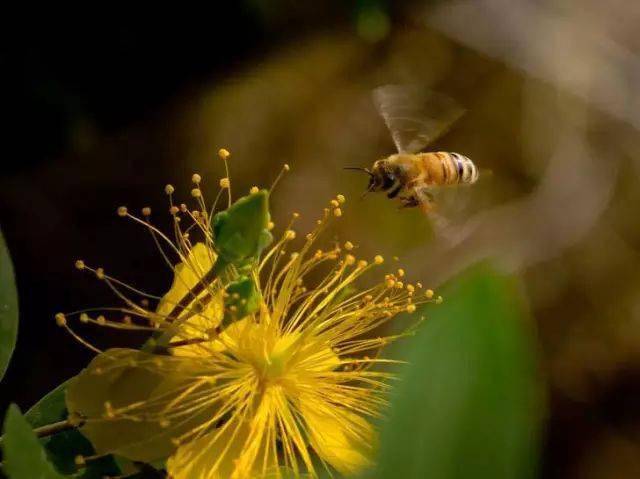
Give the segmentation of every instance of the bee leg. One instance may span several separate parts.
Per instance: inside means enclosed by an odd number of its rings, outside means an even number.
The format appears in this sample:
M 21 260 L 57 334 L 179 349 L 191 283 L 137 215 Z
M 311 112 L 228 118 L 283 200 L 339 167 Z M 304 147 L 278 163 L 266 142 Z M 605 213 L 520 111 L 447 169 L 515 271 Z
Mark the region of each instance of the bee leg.
M 409 208 L 419 206 L 420 204 L 419 200 L 412 195 L 413 196 L 401 197 L 399 198 L 401 203 L 400 207 L 401 209 L 405 208 Z
M 424 214 L 430 213 L 434 208 L 434 197 L 426 188 L 414 187 L 412 196 L 417 200 L 417 206 L 419 206 Z

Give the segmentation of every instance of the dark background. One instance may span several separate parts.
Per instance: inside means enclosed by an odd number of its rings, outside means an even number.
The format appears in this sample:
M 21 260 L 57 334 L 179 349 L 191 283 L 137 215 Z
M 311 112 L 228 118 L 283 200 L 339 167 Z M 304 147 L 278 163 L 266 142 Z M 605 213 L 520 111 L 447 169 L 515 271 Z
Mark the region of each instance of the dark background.
M 134 210 L 150 205 L 160 225 L 168 225 L 163 187 L 171 181 L 187 199 L 192 172 L 203 174 L 205 190 L 225 174 L 214 153 L 223 146 L 231 150 L 235 194 L 255 184 L 268 186 L 286 161 L 293 170 L 274 196 L 274 216 L 278 225 L 294 209 L 302 212 L 308 226 L 327 198 L 339 191 L 354 199 L 363 188 L 363 178 L 340 171 L 343 165 L 365 166 L 394 148 L 369 99 L 370 88 L 389 82 L 422 82 L 452 95 L 469 110 L 466 116 L 432 148 L 461 151 L 494 172 L 489 220 L 505 228 L 462 245 L 463 252 L 486 251 L 485 242 L 525 279 L 539 333 L 540 373 L 548 388 L 548 409 L 542 460 L 542 477 L 637 477 L 640 472 L 640 228 L 637 219 L 639 165 L 633 121 L 594 105 L 577 82 L 559 83 L 544 70 L 520 68 L 518 52 L 525 47 L 537 48 L 540 35 L 504 37 L 496 44 L 505 55 L 493 55 L 478 43 L 430 26 L 428 15 L 450 2 L 328 1 L 330 2 L 254 1 L 216 3 L 213 9 L 154 11 L 135 18 L 123 12 L 74 12 L 61 18 L 52 14 L 7 18 L 0 55 L 3 116 L 0 188 L 0 222 L 14 262 L 20 299 L 20 334 L 14 357 L 0 390 L 0 411 L 13 401 L 24 409 L 86 364 L 93 355 L 54 325 L 54 313 L 117 303 L 103 284 L 72 267 L 77 257 L 155 295 L 164 293 L 172 278 L 145 232 L 117 217 L 114 210 L 122 203 Z M 380 197 L 351 203 L 343 233 L 367 252 L 407 257 L 415 272 L 436 286 L 456 270 L 448 267 L 465 255 L 437 246 L 428 223 L 416 212 L 401 213 Z M 590 164 L 552 163 L 563 145 L 561 132 L 578 129 L 595 164 L 613 175 L 597 207 L 585 206 L 593 218 L 577 213 L 600 191 L 577 181 Z M 585 193 L 540 204 L 554 214 L 518 215 L 541 239 L 524 242 L 516 233 L 520 225 L 500 207 L 518 206 L 551 177 L 557 190 Z M 598 32 L 601 43 L 583 45 L 587 54 L 613 39 L 634 58 L 639 39 L 624 18 L 638 18 L 621 3 L 611 7 L 608 25 Z M 87 329 L 80 332 L 101 346 L 137 344 L 142 338 Z M 594 7 L 583 29 L 600 29 L 602 12 L 588 2 L 573 11 L 568 1 L 563 11 L 550 10 L 561 19 Z M 560 70 L 565 73 L 575 66 L 563 58 Z M 598 96 L 601 82 L 585 90 Z M 612 77 L 610 91 L 621 91 Z

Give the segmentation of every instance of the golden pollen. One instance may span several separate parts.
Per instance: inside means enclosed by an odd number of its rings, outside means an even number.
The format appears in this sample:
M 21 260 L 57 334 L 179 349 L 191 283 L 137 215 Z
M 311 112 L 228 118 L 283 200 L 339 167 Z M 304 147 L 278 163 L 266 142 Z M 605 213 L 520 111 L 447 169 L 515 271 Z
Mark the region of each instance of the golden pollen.
M 287 230 L 285 233 L 285 239 L 290 240 L 296 239 L 295 238 L 296 236 L 296 232 L 293 230 Z
M 219 158 L 223 160 L 227 160 L 230 156 L 230 152 L 226 149 L 222 148 L 220 150 L 219 148 L 218 154 Z
M 195 198 L 197 198 L 201 197 L 201 191 L 199 188 L 195 188 L 191 190 L 191 196 Z
M 353 250 L 354 246 L 350 241 L 348 241 L 344 243 L 344 248 L 348 251 L 349 251 Z
M 285 171 L 289 171 L 290 170 L 290 166 L 288 164 L 284 164 L 283 168 L 284 168 Z
M 201 177 L 198 173 L 194 173 L 192 176 L 192 181 L 194 184 L 198 184 L 200 183 L 202 178 Z
M 427 289 L 425 292 L 425 296 L 429 299 L 433 298 L 434 294 L 434 291 L 430 289 Z
M 145 207 L 143 208 L 142 209 L 142 214 L 147 217 L 151 215 L 151 208 L 149 207 Z
M 57 313 L 55 316 L 55 320 L 57 325 L 61 327 L 65 326 L 67 323 L 65 315 L 62 313 Z
M 222 188 L 229 188 L 230 186 L 230 182 L 229 178 L 225 177 L 223 178 L 221 178 L 219 182 L 219 186 Z
M 250 194 L 255 194 L 259 192 L 259 190 L 257 186 L 252 186 L 250 190 Z
M 383 263 L 384 262 L 384 258 L 380 255 L 376 255 L 374 258 L 374 263 L 378 265 Z
M 339 217 L 343 216 L 342 215 L 342 212 L 340 208 L 335 208 L 333 211 L 334 216 Z
M 164 190 L 167 195 L 169 195 L 173 194 L 175 190 L 173 186 L 171 184 L 167 184 Z
M 124 217 L 127 215 L 128 211 L 126 206 L 120 206 L 117 210 L 117 214 L 122 217 Z
M 344 204 L 346 201 L 346 199 L 344 195 L 340 194 L 339 193 L 336 197 L 337 201 L 341 204 Z
M 76 260 L 75 265 L 75 266 L 78 270 L 82 270 L 85 268 L 85 264 L 84 261 L 79 259 L 80 260 Z

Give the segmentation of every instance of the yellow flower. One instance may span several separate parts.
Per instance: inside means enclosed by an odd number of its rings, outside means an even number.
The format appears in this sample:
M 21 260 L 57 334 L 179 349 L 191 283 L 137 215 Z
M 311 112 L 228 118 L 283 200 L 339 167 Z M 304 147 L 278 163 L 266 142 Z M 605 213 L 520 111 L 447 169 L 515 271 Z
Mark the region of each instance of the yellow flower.
M 112 453 L 145 463 L 165 459 L 170 478 L 191 479 L 316 476 L 322 469 L 333 469 L 348 477 L 372 466 L 378 436 L 371 421 L 382 416 L 392 374 L 379 366 L 393 362 L 380 357 L 381 347 L 413 331 L 384 336 L 381 326 L 399 313 L 415 311 L 415 306 L 433 300 L 419 292 L 420 285 L 403 285 L 394 274 L 388 274 L 371 286 L 358 290 L 354 283 L 365 273 L 384 264 L 380 255 L 370 262 L 354 258 L 352 242 L 344 252 L 337 244 L 327 250 L 315 249 L 319 235 L 336 216 L 335 199 L 295 253 L 286 252 L 296 237 L 291 224 L 260 260 L 243 269 L 231 267 L 215 277 L 211 273 L 218 260 L 202 195 L 197 193 L 198 211 L 171 204 L 177 238 L 169 244 L 181 261 L 174 268 L 174 283 L 153 311 L 125 297 L 123 287 L 134 290 L 99 269 L 93 270 L 80 260 L 77 267 L 94 271 L 125 301 L 124 318 L 94 319 L 80 311 L 81 320 L 115 328 L 156 332 L 156 347 L 148 350 L 111 349 L 100 353 L 67 387 L 67 410 L 85 419 L 82 430 L 100 454 Z M 234 317 L 227 287 L 243 275 L 250 277 L 258 287 L 259 307 L 243 317 Z M 125 210 L 122 214 L 146 225 L 160 242 L 169 240 L 147 220 L 138 219 Z M 70 329 L 71 314 L 58 323 L 85 344 L 93 348 Z M 198 228 L 203 241 L 192 244 L 190 237 Z M 193 226 L 184 226 L 190 218 Z

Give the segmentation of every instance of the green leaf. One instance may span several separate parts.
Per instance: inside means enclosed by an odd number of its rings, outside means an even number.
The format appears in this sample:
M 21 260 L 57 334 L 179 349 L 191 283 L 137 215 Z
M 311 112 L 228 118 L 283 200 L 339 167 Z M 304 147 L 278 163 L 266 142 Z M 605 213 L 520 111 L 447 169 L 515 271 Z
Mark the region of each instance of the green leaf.
M 49 459 L 58 470 L 66 474 L 73 474 L 78 470 L 74 460 L 77 455 L 89 456 L 94 454 L 94 450 L 90 442 L 78 430 L 68 430 L 39 440 L 45 449 Z M 45 396 L 23 415 L 32 427 L 36 428 L 67 419 L 67 411 L 65 401 L 66 388 L 70 380 L 61 384 Z M 86 466 L 78 477 L 85 479 L 97 479 L 111 475 L 119 475 L 121 471 L 112 457 L 108 456 L 97 460 L 88 462 Z
M 37 437 L 16 405 L 12 403 L 9 407 L 4 423 L 4 433 L 2 446 L 4 455 L 4 471 L 10 479 L 59 479 L 63 478 L 48 461 L 44 450 Z
M 267 228 L 269 220 L 268 193 L 265 189 L 239 199 L 225 211 L 216 214 L 213 221 L 213 227 L 215 247 L 223 262 L 237 264 L 242 264 L 259 256 L 261 252 L 271 241 L 272 237 Z
M 18 300 L 12 263 L 4 238 L 0 229 L 0 380 L 4 376 L 14 349 L 16 343 L 18 328 Z
M 534 346 L 525 306 L 518 283 L 512 279 L 498 274 L 485 263 L 473 268 L 441 291 L 446 301 L 440 306 L 429 307 L 427 321 L 410 345 L 404 345 L 409 352 L 403 358 L 409 361 L 395 392 L 389 417 L 383 426 L 378 470 L 373 475 L 378 478 L 481 479 L 521 479 L 535 476 L 539 427 L 542 411 L 540 386 L 536 380 Z
M 244 318 L 248 315 L 258 311 L 260 307 L 261 297 L 260 293 L 253 279 L 246 276 L 242 276 L 237 280 L 228 285 L 226 289 L 227 296 L 225 300 L 225 314 L 224 323 L 227 324 L 232 321 Z

